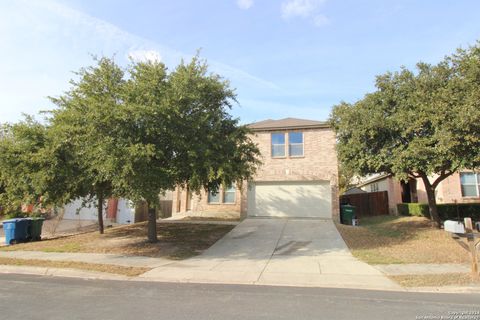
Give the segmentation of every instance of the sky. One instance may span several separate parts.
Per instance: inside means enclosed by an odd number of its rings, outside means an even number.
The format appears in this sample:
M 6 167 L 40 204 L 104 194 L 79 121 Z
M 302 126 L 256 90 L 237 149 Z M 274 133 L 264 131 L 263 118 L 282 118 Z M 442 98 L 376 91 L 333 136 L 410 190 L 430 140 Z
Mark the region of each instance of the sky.
M 183 59 L 190 60 L 199 49 L 201 57 L 207 60 L 211 70 L 229 80 L 237 94 L 238 104 L 233 107 L 231 114 L 243 123 L 289 117 L 317 120 L 327 120 L 333 106 L 343 101 L 354 102 L 375 89 L 375 76 L 401 67 L 414 68 L 418 61 L 436 63 L 457 48 L 475 44 L 480 37 L 480 1 L 422 0 L 204 0 L 128 0 L 1 0 L 0 6 L 0 122 L 15 122 L 21 120 L 23 113 L 35 115 L 40 111 L 55 108 L 46 97 L 60 95 L 70 88 L 69 79 L 75 79 L 74 71 L 93 64 L 92 55 L 113 57 L 118 64 L 126 66 L 130 59 L 163 61 L 171 70 Z

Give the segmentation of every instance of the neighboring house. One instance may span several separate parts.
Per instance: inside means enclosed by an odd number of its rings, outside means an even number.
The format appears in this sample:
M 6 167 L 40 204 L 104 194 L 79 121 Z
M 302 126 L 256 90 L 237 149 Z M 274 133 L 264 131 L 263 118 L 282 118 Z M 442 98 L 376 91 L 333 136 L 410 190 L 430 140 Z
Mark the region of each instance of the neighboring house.
M 338 167 L 335 146 L 335 134 L 328 124 L 323 122 L 290 118 L 280 120 L 267 120 L 255 123 L 249 125 L 253 132 L 252 140 L 258 145 L 261 155 L 262 164 L 253 180 L 249 182 L 243 181 L 240 189 L 235 185 L 220 189 L 218 193 L 203 191 L 198 195 L 190 192 L 186 189 L 177 188 L 173 194 L 173 216 L 190 215 L 217 217 L 244 218 L 248 216 L 261 217 L 297 217 L 338 218 Z
M 351 188 L 344 192 L 342 195 L 346 195 L 359 194 L 363 194 L 368 192 L 356 187 L 352 187 L 354 188 Z
M 426 203 L 428 202 L 424 184 L 421 179 L 409 179 L 408 183 L 398 181 L 392 175 L 386 174 L 376 174 L 365 178 L 357 187 L 367 192 L 386 191 L 388 192 L 390 214 L 397 214 L 397 204 L 402 203 Z M 437 203 L 463 203 L 480 202 L 480 174 L 469 170 L 465 170 L 453 174 L 441 182 L 436 189 L 436 199 Z
M 133 202 L 123 198 L 111 198 L 106 201 L 104 206 L 103 215 L 104 219 L 108 222 L 112 222 L 120 224 L 130 224 L 136 222 L 147 221 L 148 209 L 145 204 L 141 202 L 134 204 Z M 83 203 L 82 199 L 78 199 L 64 206 L 63 219 L 72 220 L 88 220 L 95 221 L 98 219 L 97 214 L 96 200 L 87 203 Z M 159 217 L 167 217 L 171 216 L 172 198 L 172 191 L 168 191 L 159 196 L 160 209 L 158 213 Z
M 110 199 L 104 203 L 103 216 L 106 221 L 122 224 L 129 224 L 135 222 L 135 206 L 129 201 L 125 199 Z M 98 217 L 96 201 L 84 203 L 82 199 L 78 199 L 64 206 L 63 219 L 70 220 L 87 220 L 96 221 Z

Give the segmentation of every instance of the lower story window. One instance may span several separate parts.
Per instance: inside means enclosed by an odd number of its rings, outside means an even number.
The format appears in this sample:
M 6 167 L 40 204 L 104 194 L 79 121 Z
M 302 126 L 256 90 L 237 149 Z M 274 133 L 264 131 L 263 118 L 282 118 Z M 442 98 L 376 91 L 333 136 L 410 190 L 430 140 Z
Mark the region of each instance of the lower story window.
M 480 174 L 468 172 L 469 173 L 460 173 L 460 177 L 462 196 L 465 197 L 479 197 L 480 189 Z
M 219 203 L 220 201 L 220 194 L 219 192 L 209 191 L 208 194 L 208 202 L 211 203 Z
M 230 186 L 224 190 L 223 201 L 225 203 L 235 203 L 235 201 L 236 189 L 234 185 L 232 185 Z

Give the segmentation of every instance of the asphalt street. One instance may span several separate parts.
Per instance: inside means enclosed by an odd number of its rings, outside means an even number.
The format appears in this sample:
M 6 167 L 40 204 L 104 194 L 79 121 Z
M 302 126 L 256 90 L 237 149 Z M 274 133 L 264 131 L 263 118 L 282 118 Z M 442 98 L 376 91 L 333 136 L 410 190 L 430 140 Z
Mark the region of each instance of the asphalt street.
M 0 319 L 64 319 L 183 319 L 442 319 L 480 319 L 480 294 L 458 294 L 418 293 L 383 291 L 342 289 L 308 288 L 241 285 L 217 285 L 161 283 L 134 281 L 108 281 L 7 274 L 0 274 Z

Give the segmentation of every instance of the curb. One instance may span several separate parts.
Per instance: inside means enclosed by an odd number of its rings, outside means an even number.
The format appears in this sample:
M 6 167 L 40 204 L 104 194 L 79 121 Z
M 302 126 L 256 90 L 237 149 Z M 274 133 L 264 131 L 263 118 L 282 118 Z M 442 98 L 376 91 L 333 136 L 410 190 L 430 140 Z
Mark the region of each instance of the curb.
M 404 289 L 408 292 L 433 293 L 454 293 L 452 294 L 459 293 L 457 294 L 464 293 L 475 293 L 480 294 L 480 286 L 467 286 L 463 287 L 453 286 L 446 286 L 442 287 L 409 287 Z
M 54 268 L 27 266 L 0 265 L 0 274 L 14 274 L 33 275 L 55 277 L 73 278 L 89 280 L 125 281 L 148 282 L 171 283 L 186 283 L 190 284 L 194 283 L 207 284 L 237 284 L 250 285 L 298 287 L 313 288 L 312 286 L 303 286 L 279 284 L 247 283 L 229 283 L 210 281 L 187 281 L 180 279 L 176 281 L 168 281 L 160 279 L 148 278 L 142 278 L 141 276 L 131 277 L 102 272 L 63 268 Z M 375 288 L 368 288 L 336 287 L 326 286 L 324 287 L 315 287 L 315 288 L 334 289 L 370 290 L 378 291 L 378 290 L 395 292 L 428 293 L 445 293 L 456 294 L 475 293 L 480 294 L 480 286 L 458 287 L 447 286 L 445 287 L 415 287 L 403 288 L 399 290 Z
M 23 274 L 44 276 L 61 277 L 76 278 L 96 280 L 117 280 L 128 281 L 134 279 L 133 277 L 124 276 L 101 272 L 80 270 L 76 269 L 60 268 L 34 267 L 35 266 L 22 266 L 0 265 L 0 274 Z

